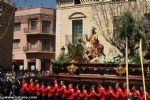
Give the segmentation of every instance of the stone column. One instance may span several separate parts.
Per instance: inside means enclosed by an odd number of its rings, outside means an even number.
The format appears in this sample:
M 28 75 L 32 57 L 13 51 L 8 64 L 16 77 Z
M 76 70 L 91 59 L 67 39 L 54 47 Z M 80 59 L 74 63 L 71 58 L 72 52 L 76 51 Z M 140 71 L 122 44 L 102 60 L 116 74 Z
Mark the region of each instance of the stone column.
M 28 60 L 26 59 L 24 59 L 24 70 L 28 69 Z
M 36 59 L 36 68 L 39 72 L 41 69 L 41 60 L 40 59 Z

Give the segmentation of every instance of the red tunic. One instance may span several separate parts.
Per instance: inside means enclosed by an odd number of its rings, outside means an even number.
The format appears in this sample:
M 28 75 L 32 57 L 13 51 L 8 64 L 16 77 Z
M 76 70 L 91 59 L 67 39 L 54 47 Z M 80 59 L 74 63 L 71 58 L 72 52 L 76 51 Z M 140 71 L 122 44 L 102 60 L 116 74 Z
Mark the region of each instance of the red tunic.
M 145 97 L 144 92 L 143 91 L 140 95 L 139 100 L 146 100 L 144 99 Z M 149 93 L 146 94 L 147 100 L 150 100 L 150 96 L 147 94 Z
M 47 87 L 48 97 L 52 97 L 53 95 L 53 88 L 50 86 Z
M 42 87 L 42 96 L 47 96 L 48 92 L 47 94 L 48 90 L 47 92 L 47 87 L 43 86 Z
M 39 96 L 41 95 L 41 91 L 42 89 L 40 85 L 38 83 L 36 86 L 36 95 Z
M 150 93 L 148 94 L 147 95 L 148 100 L 150 100 Z
M 123 100 L 127 100 L 127 93 L 129 93 L 129 89 L 128 91 L 127 88 L 122 92 L 122 98 Z
M 98 88 L 98 89 L 100 100 L 105 100 L 106 92 L 104 88 L 102 87 Z
M 21 88 L 21 91 L 20 91 L 22 95 L 26 93 L 29 93 L 29 85 L 26 83 L 25 82 Z
M 115 100 L 122 100 L 122 92 L 121 88 L 117 88 L 115 93 L 113 92 L 111 93 Z
M 95 91 L 94 89 L 91 89 L 89 96 L 90 96 L 90 100 L 96 100 L 96 98 L 98 95 Z
M 105 99 L 108 100 L 115 100 L 113 96 L 112 97 L 112 93 L 114 93 L 114 91 L 112 90 L 108 90 L 106 93 Z
M 67 92 L 66 90 L 67 96 L 67 100 L 74 100 L 74 95 L 73 97 L 74 89 L 73 88 L 69 88 Z
M 80 100 L 80 94 L 81 96 L 80 91 L 79 89 L 75 91 L 74 91 L 73 95 L 74 95 L 75 100 Z
M 82 98 L 84 99 L 82 100 L 88 100 L 88 94 L 86 90 L 84 88 L 83 91 L 81 95 L 79 96 Z
M 144 100 L 144 92 L 142 92 L 139 97 L 139 100 Z
M 140 97 L 140 92 L 138 90 L 134 90 L 136 91 L 133 91 L 133 97 L 141 98 Z
M 35 86 L 32 82 L 29 86 L 29 91 L 31 95 L 34 95 L 35 93 Z
M 55 84 L 53 90 L 55 96 L 59 96 L 59 88 L 58 84 Z
M 66 97 L 66 87 L 67 86 L 63 85 L 62 86 L 59 90 L 59 92 L 62 97 L 62 98 Z

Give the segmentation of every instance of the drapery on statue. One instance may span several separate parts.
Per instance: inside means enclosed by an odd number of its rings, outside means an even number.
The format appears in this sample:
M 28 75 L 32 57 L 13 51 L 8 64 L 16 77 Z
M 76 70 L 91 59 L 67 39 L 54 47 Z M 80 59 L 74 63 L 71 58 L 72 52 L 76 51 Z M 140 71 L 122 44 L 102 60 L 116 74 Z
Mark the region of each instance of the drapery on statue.
M 99 38 L 95 36 L 96 32 L 95 33 L 96 28 L 93 27 L 92 31 L 89 37 L 87 36 L 89 35 L 85 34 L 86 42 L 86 47 L 85 54 L 86 54 L 92 58 L 92 59 L 98 57 L 100 57 L 102 54 L 105 58 L 104 50 L 104 46 L 101 44 L 100 43 L 98 39 Z

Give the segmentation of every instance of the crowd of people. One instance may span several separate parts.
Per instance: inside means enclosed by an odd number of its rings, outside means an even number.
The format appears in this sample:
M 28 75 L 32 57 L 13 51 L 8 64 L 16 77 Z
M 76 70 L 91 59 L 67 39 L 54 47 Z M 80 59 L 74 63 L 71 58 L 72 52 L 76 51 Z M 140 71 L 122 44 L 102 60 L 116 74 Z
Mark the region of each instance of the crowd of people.
M 93 85 L 91 86 L 89 91 L 87 91 L 86 85 L 82 85 L 82 89 L 81 87 L 80 89 L 78 84 L 75 85 L 75 87 L 73 83 L 70 83 L 66 86 L 64 82 L 65 81 L 60 81 L 60 84 L 58 84 L 57 80 L 54 80 L 53 85 L 52 84 L 52 83 L 41 82 L 41 83 L 37 80 L 30 79 L 30 81 L 29 83 L 25 80 L 22 81 L 22 85 L 20 90 L 20 94 L 24 96 L 37 96 L 37 99 L 40 100 L 127 100 L 127 93 L 130 95 L 128 96 L 130 100 L 144 100 L 144 92 L 142 86 L 139 91 L 138 89 L 137 91 L 136 86 L 133 86 L 131 90 L 127 89 L 125 84 L 123 85 L 123 89 L 120 88 L 119 83 L 116 84 L 114 90 L 110 85 L 107 90 L 100 84 L 99 84 L 97 88 L 95 85 Z M 147 99 L 148 100 L 150 100 L 150 94 L 146 93 Z
M 20 94 L 21 80 L 26 78 L 33 77 L 44 77 L 48 76 L 48 73 L 43 71 L 44 72 L 33 72 L 25 71 L 15 72 L 11 72 L 7 71 L 9 72 L 0 72 L 0 96 L 19 96 Z
M 41 76 L 41 80 L 34 78 L 34 79 L 29 77 L 28 73 L 21 74 L 20 72 L 19 74 L 13 73 L 4 73 L 6 74 L 0 73 L 0 95 L 3 96 L 13 96 L 32 97 L 36 97 L 36 100 L 129 100 L 144 100 L 144 91 L 142 87 L 140 89 L 133 85 L 132 88 L 128 89 L 126 88 L 126 84 L 124 83 L 121 87 L 119 83 L 115 84 L 115 86 L 112 86 L 112 84 L 105 86 L 101 83 L 89 84 L 88 82 L 84 83 L 76 83 L 73 81 L 68 82 L 66 81 L 60 81 L 62 80 L 57 81 L 56 79 L 52 79 L 44 80 Z M 147 100 L 150 100 L 150 92 L 146 92 L 146 94 Z M 128 99 L 127 98 L 127 94 L 129 94 L 128 97 Z M 33 74 L 32 72 L 31 76 Z

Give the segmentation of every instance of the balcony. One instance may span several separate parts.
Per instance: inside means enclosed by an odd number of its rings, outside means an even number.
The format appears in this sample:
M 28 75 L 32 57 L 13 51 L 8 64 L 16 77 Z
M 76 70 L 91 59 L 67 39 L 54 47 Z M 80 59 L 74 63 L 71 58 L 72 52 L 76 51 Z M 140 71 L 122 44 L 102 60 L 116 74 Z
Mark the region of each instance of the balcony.
M 43 32 L 40 30 L 39 29 L 31 30 L 28 28 L 24 28 L 23 30 L 26 35 L 56 35 L 54 33 L 50 32 Z
M 43 47 L 36 48 L 32 48 L 28 46 L 24 46 L 23 49 L 24 52 L 27 53 L 55 53 L 54 50 L 54 48 L 49 48 L 49 50 L 47 49 L 41 48 Z

